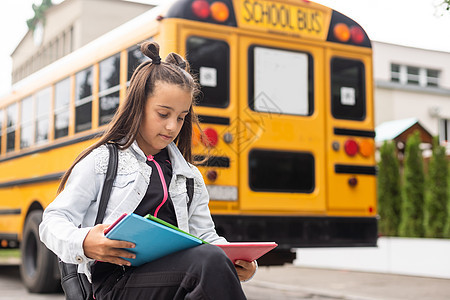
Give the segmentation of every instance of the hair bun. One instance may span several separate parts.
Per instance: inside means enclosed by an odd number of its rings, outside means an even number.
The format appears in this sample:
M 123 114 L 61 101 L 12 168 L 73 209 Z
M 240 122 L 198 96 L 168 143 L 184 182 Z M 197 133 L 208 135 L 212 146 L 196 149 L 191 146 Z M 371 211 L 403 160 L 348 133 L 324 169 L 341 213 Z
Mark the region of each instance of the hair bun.
M 188 62 L 184 60 L 181 56 L 177 54 L 172 52 L 165 58 L 165 62 L 168 63 L 173 64 L 188 72 L 189 72 L 190 68 Z
M 143 44 L 142 42 L 140 49 L 143 54 L 148 57 L 152 60 L 152 64 L 160 64 L 161 60 L 159 53 L 160 48 L 158 44 L 155 42 L 144 42 Z

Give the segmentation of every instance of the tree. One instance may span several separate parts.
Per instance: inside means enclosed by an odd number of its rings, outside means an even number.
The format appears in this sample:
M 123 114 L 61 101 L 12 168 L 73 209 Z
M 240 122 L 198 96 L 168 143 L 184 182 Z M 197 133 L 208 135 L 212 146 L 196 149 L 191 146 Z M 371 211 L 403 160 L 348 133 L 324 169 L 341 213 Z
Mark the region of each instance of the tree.
M 424 187 L 424 178 L 422 153 L 420 149 L 420 136 L 417 130 L 414 134 L 410 135 L 407 141 L 405 151 L 405 163 L 403 181 L 402 197 L 401 216 L 401 220 L 399 228 L 399 235 L 406 237 L 420 237 L 424 236 L 423 223 Z
M 439 145 L 438 137 L 433 138 L 433 153 L 429 165 L 429 171 L 428 171 L 424 209 L 424 221 L 425 237 L 435 237 L 440 238 L 444 237 L 444 229 L 447 219 L 447 203 L 448 199 L 447 188 L 447 181 L 448 169 L 446 157 L 446 151 L 445 147 Z
M 378 208 L 380 217 L 379 226 L 379 230 L 382 235 L 389 236 L 396 236 L 398 233 L 398 228 L 400 221 L 401 191 L 400 184 L 400 179 L 399 164 L 396 155 L 396 148 L 394 143 L 385 141 L 380 150 L 380 161 L 378 165 L 377 191 L 378 199 Z
M 32 8 L 34 12 L 34 14 L 33 18 L 27 20 L 27 25 L 29 30 L 34 30 L 36 25 L 39 21 L 44 21 L 44 19 L 45 11 L 52 6 L 53 6 L 52 0 L 42 0 L 42 1 L 41 5 L 38 5 L 32 4 Z

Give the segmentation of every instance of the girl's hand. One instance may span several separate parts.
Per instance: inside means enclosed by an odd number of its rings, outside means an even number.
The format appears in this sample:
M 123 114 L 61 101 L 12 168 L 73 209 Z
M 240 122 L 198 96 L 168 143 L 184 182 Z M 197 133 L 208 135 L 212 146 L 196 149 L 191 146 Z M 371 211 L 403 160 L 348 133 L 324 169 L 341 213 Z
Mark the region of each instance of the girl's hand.
M 103 224 L 98 224 L 91 229 L 86 236 L 83 242 L 83 246 L 84 254 L 88 257 L 100 261 L 107 262 L 119 265 L 126 265 L 130 267 L 131 263 L 122 258 L 135 258 L 135 254 L 122 249 L 120 248 L 134 248 L 135 246 L 133 243 L 125 241 L 112 240 L 105 237 L 104 234 L 104 230 L 110 226 Z
M 253 262 L 249 262 L 242 260 L 236 260 L 234 263 L 240 281 L 245 281 L 251 278 L 252 277 L 256 270 L 256 263 L 254 260 Z

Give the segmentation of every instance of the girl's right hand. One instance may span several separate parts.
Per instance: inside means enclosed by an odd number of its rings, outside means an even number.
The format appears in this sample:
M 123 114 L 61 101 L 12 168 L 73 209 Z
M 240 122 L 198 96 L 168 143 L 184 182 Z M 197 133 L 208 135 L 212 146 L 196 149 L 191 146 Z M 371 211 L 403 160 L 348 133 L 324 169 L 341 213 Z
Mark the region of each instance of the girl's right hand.
M 105 237 L 104 232 L 109 226 L 105 224 L 98 224 L 91 229 L 86 236 L 83 243 L 84 254 L 88 257 L 100 261 L 107 262 L 119 265 L 123 265 L 130 266 L 131 263 L 122 258 L 128 258 L 135 259 L 135 254 L 120 248 L 134 248 L 135 244 L 125 241 L 112 240 Z

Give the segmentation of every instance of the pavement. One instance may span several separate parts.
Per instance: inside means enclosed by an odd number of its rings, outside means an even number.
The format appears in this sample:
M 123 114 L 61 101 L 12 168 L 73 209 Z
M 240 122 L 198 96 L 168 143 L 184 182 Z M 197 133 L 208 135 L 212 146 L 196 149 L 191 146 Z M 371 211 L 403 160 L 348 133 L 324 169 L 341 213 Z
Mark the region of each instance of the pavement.
M 302 293 L 304 298 L 289 298 L 289 295 L 273 299 L 307 299 L 306 296 L 309 295 L 314 299 L 314 297 L 322 297 L 322 299 L 394 300 L 411 299 L 450 300 L 450 279 L 446 279 L 425 277 L 398 275 L 393 274 L 360 272 L 353 271 L 309 268 L 287 265 L 286 266 L 260 267 L 257 273 L 253 279 L 247 283 L 244 283 L 244 289 L 249 291 L 259 289 L 261 293 L 268 289 L 293 293 L 297 293 L 299 297 Z M 272 298 L 259 298 L 262 299 L 270 299 Z

